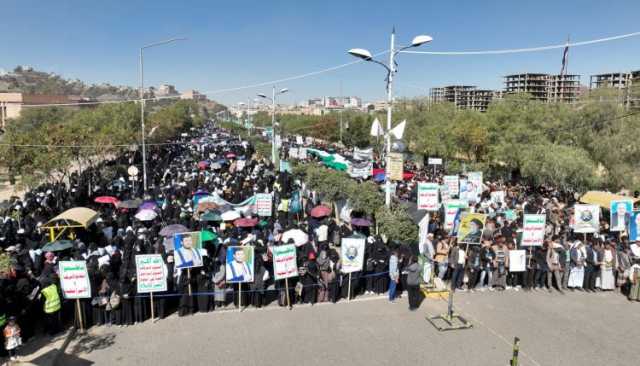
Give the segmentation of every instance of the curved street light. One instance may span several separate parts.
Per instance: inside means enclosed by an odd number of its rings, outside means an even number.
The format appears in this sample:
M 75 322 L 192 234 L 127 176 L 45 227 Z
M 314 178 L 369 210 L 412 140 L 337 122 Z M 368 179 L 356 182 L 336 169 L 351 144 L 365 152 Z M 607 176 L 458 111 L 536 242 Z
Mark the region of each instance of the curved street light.
M 283 88 L 279 90 L 281 91 L 276 92 L 275 84 L 272 89 L 272 97 L 268 97 L 266 94 L 260 93 L 257 94 L 258 97 L 272 101 L 272 137 L 271 141 L 272 145 L 272 163 L 276 166 L 277 155 L 278 156 L 276 143 L 275 138 L 275 124 L 276 126 L 275 120 L 276 96 L 287 92 L 290 90 L 287 88 Z

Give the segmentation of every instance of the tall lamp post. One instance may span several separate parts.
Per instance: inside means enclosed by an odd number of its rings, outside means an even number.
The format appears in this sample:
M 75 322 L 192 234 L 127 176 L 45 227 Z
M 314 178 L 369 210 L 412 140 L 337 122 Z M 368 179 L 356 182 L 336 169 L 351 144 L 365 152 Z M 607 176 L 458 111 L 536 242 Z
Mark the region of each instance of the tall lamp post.
M 395 44 L 395 27 L 391 34 L 390 41 L 389 60 L 388 65 L 380 61 L 373 59 L 371 52 L 365 49 L 354 48 L 347 51 L 351 55 L 373 63 L 379 64 L 385 68 L 387 72 L 386 84 L 387 96 L 387 116 L 386 145 L 386 154 L 385 158 L 386 162 L 385 183 L 385 206 L 390 207 L 391 198 L 389 172 L 389 164 L 388 160 L 391 150 L 391 133 L 390 135 L 392 120 L 392 107 L 393 95 L 392 91 L 393 83 L 393 78 L 397 70 L 395 59 L 398 53 L 409 48 L 421 46 L 432 41 L 432 37 L 427 35 L 419 35 L 414 37 L 410 45 L 400 47 L 396 49 Z
M 277 92 L 276 92 L 275 84 L 272 89 L 272 96 L 271 98 L 261 93 L 256 96 L 272 101 L 272 105 L 272 146 L 272 161 L 275 167 L 277 155 L 277 148 L 275 138 L 275 124 L 276 102 L 276 96 L 288 92 L 288 88 L 284 88 Z
M 143 191 L 146 195 L 147 187 L 147 178 L 146 155 L 145 130 L 145 118 L 144 120 L 145 112 L 144 87 L 144 75 L 143 52 L 146 49 L 170 43 L 178 41 L 186 40 L 186 38 L 173 38 L 167 40 L 146 45 L 140 48 L 139 59 L 139 66 L 140 86 L 139 93 L 141 109 L 141 125 L 142 147 L 143 173 Z

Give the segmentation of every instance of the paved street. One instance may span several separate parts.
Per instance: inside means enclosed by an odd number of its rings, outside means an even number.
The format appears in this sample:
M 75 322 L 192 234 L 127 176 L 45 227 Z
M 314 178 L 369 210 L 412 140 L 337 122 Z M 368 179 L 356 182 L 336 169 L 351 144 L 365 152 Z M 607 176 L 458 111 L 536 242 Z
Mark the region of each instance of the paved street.
M 511 343 L 515 335 L 521 338 L 521 365 L 629 365 L 637 362 L 637 351 L 629 346 L 631 337 L 640 335 L 636 325 L 640 323 L 640 304 L 627 302 L 624 297 L 611 294 L 570 293 L 566 295 L 542 292 L 526 293 L 520 292 L 488 293 L 460 293 L 457 298 L 458 309 L 474 321 L 473 329 L 442 333 L 437 331 L 425 320 L 425 316 L 445 312 L 446 303 L 439 300 L 425 300 L 418 312 L 408 312 L 404 299 L 392 305 L 383 298 L 373 297 L 359 299 L 349 303 L 296 307 L 291 311 L 275 307 L 259 310 L 217 312 L 184 318 L 172 317 L 153 324 L 149 322 L 129 328 L 96 328 L 87 335 L 72 342 L 62 362 L 66 365 L 178 365 L 331 365 L 335 364 L 362 365 L 415 365 L 424 364 L 461 365 L 506 365 L 511 353 Z

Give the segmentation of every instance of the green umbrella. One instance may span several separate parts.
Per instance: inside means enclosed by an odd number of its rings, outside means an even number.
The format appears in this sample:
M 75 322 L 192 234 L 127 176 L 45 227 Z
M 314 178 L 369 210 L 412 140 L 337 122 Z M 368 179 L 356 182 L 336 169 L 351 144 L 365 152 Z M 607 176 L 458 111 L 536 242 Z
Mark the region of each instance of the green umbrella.
M 219 237 L 218 236 L 217 234 L 207 230 L 203 230 L 202 232 L 201 230 L 201 240 L 204 241 L 210 241 L 215 240 Z
M 52 242 L 51 242 L 44 245 L 41 250 L 44 252 L 51 252 L 62 251 L 73 247 L 73 242 L 69 240 L 60 240 Z

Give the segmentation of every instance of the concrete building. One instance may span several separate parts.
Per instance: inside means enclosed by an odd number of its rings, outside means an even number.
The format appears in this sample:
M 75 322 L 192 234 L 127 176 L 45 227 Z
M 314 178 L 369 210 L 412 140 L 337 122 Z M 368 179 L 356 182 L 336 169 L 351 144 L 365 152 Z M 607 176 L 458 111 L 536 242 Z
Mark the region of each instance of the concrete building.
M 600 74 L 590 76 L 590 82 L 589 89 L 593 90 L 609 88 L 610 89 L 618 90 L 618 96 L 619 102 L 623 104 L 628 108 L 632 107 L 635 108 L 640 108 L 640 70 L 635 71 Z
M 0 93 L 0 125 L 3 129 L 5 127 L 8 119 L 18 118 L 25 106 L 41 104 L 51 104 L 74 103 L 81 101 L 82 98 L 58 95 L 38 95 L 26 94 L 19 92 L 12 92 L 10 93 Z
M 183 92 L 180 97 L 182 99 L 198 101 L 207 101 L 207 99 L 206 95 L 202 94 L 195 90 L 188 90 L 184 92 Z
M 505 87 L 504 92 L 509 94 L 514 93 L 529 93 L 534 99 L 545 102 L 557 102 L 574 103 L 580 96 L 580 75 L 553 75 L 541 73 L 524 73 L 504 76 Z
M 451 85 L 447 86 L 434 88 L 430 89 L 430 102 L 435 103 L 449 102 L 454 104 L 459 109 L 470 109 L 485 112 L 492 101 L 502 99 L 502 92 L 500 91 L 477 89 L 477 86 L 465 85 Z
M 166 84 L 160 84 L 156 90 L 155 95 L 159 97 L 174 96 L 179 94 L 174 85 Z

